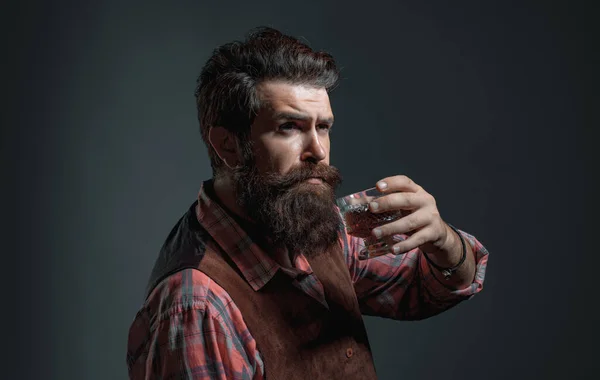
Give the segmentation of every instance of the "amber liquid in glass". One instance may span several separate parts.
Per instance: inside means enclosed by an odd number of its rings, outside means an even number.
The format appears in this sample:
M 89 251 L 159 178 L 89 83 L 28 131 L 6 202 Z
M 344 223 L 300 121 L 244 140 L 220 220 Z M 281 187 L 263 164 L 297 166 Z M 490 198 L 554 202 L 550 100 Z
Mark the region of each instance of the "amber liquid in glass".
M 392 222 L 400 218 L 401 214 L 397 211 L 390 211 L 376 214 L 369 211 L 367 204 L 362 207 L 359 207 L 345 212 L 344 218 L 346 222 L 346 226 L 347 230 L 350 235 L 364 239 L 368 239 L 372 237 L 371 231 L 376 227 Z

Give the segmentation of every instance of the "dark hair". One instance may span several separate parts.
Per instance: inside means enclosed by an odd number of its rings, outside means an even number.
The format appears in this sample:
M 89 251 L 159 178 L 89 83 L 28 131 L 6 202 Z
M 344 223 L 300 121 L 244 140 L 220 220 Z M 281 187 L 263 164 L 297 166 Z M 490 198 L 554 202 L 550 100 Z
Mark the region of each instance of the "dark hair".
M 208 140 L 208 134 L 211 127 L 216 126 L 223 127 L 232 132 L 238 137 L 238 141 L 248 140 L 251 125 L 260 107 L 260 103 L 256 91 L 257 85 L 266 80 L 276 80 L 294 84 L 308 85 L 324 88 L 329 92 L 337 85 L 339 78 L 339 71 L 332 56 L 327 53 L 314 51 L 307 45 L 294 38 L 269 27 L 259 27 L 250 32 L 244 41 L 235 41 L 216 48 L 204 66 L 198 79 L 195 93 L 201 134 L 208 149 L 214 176 L 223 164 Z

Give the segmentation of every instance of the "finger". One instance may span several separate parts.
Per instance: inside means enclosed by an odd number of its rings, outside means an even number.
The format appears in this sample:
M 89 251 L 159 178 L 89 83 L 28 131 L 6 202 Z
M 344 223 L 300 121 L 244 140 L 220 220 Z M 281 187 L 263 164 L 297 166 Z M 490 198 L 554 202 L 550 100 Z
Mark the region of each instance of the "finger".
M 429 213 L 423 210 L 420 210 L 403 217 L 393 222 L 377 227 L 372 231 L 372 235 L 377 238 L 399 234 L 408 234 L 429 224 L 431 220 Z
M 403 191 L 416 192 L 422 188 L 418 185 L 408 177 L 404 175 L 396 175 L 398 176 L 387 177 L 379 181 L 378 181 L 376 185 L 379 191 L 386 193 L 396 191 Z
M 400 254 L 408 252 L 412 250 L 421 246 L 431 240 L 433 234 L 432 229 L 428 228 L 423 228 L 405 240 L 394 245 L 390 248 L 394 254 Z
M 424 206 L 429 199 L 425 193 L 420 193 L 403 192 L 390 194 L 374 199 L 369 203 L 370 211 L 376 213 L 394 210 L 414 210 Z

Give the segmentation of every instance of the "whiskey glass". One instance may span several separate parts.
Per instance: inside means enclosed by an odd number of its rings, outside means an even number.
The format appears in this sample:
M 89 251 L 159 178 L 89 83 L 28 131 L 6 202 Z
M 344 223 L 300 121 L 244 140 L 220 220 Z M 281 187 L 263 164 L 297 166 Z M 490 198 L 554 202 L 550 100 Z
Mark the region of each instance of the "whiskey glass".
M 336 199 L 336 203 L 340 210 L 341 215 L 346 227 L 348 234 L 363 239 L 364 245 L 359 251 L 358 258 L 364 260 L 390 253 L 392 253 L 391 248 L 391 244 L 398 241 L 395 237 L 389 237 L 375 238 L 372 234 L 372 230 L 377 227 L 395 221 L 405 215 L 400 211 L 389 211 L 378 213 L 372 213 L 369 208 L 369 202 L 381 197 L 386 194 L 380 192 L 376 187 L 375 187 L 344 196 Z

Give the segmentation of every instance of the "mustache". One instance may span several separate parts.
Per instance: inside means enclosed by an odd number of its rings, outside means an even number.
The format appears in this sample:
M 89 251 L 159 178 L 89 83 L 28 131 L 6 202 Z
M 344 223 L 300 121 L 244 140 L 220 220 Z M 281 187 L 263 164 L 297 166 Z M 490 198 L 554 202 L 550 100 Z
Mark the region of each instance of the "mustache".
M 336 167 L 324 164 L 320 164 L 304 163 L 285 174 L 270 173 L 262 178 L 267 184 L 281 190 L 289 189 L 291 187 L 311 178 L 318 178 L 328 185 L 333 188 L 337 186 L 342 180 L 341 174 Z

